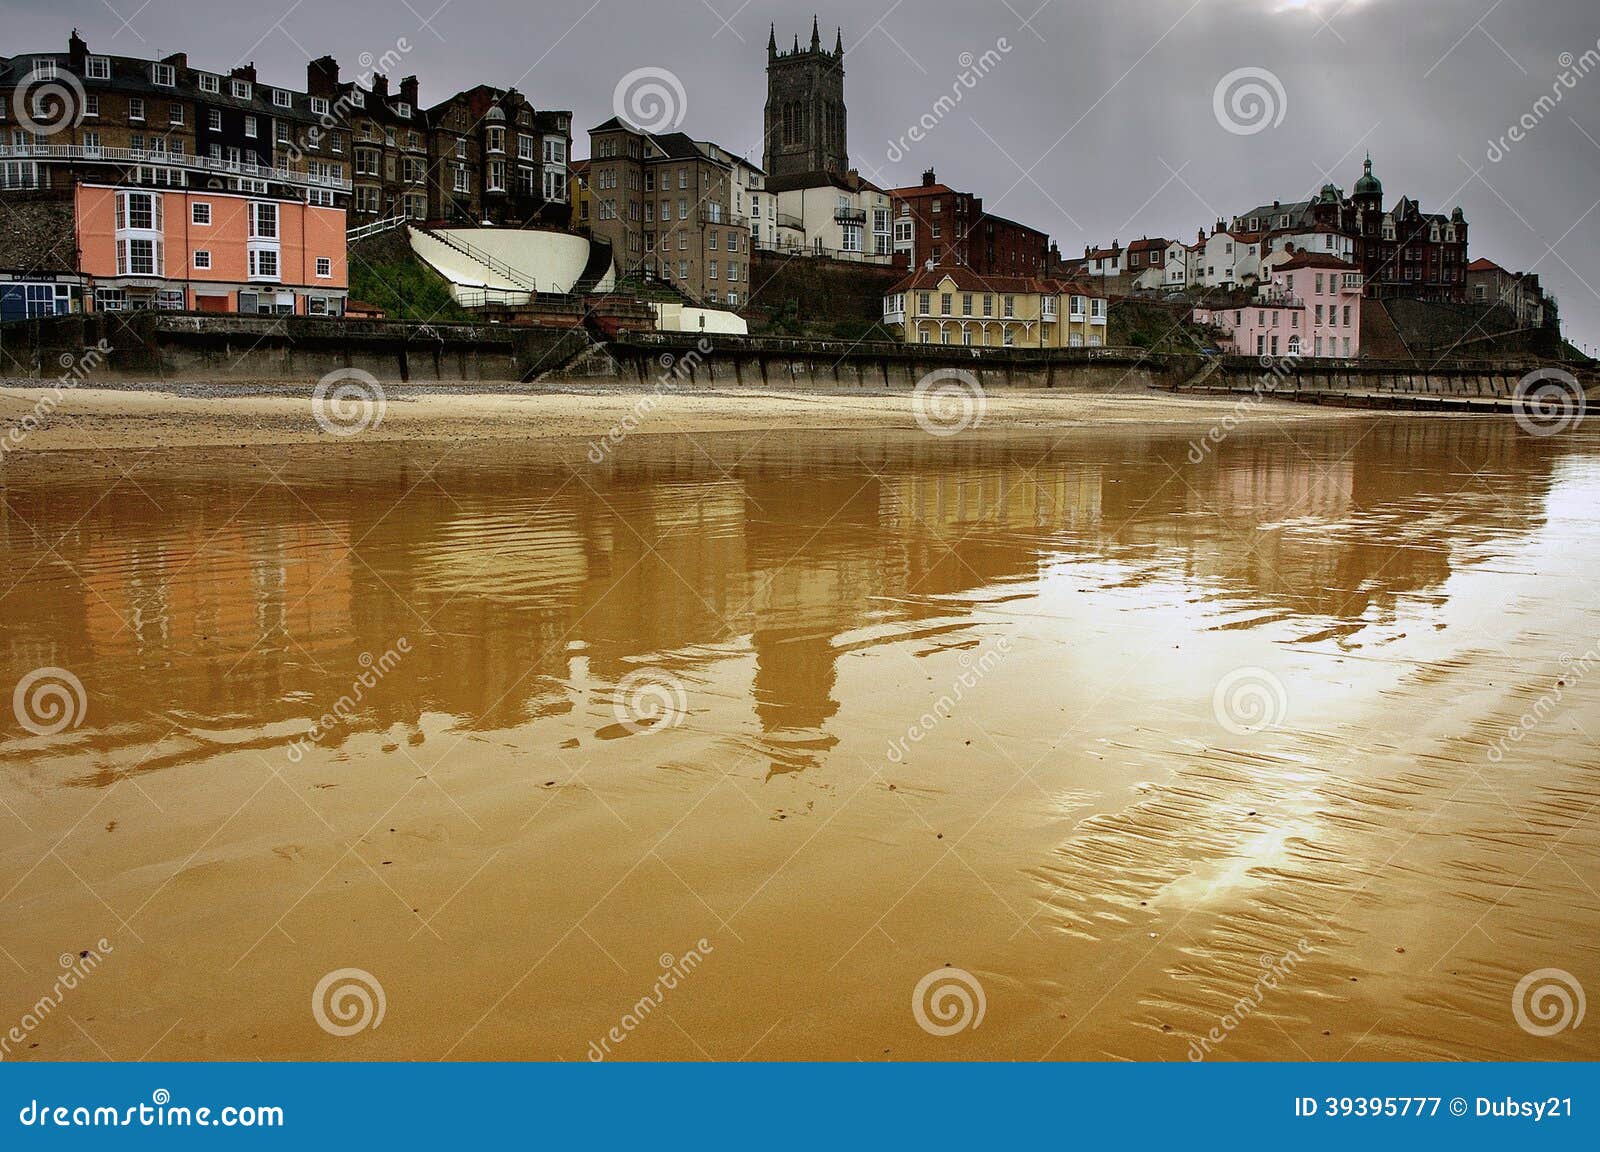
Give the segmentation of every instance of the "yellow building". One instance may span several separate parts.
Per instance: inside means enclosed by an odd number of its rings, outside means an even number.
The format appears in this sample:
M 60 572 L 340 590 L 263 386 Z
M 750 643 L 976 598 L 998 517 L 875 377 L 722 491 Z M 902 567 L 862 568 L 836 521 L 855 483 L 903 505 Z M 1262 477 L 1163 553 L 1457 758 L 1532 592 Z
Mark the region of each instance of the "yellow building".
M 1049 278 L 979 275 L 964 266 L 922 269 L 898 283 L 884 298 L 883 325 L 900 333 L 906 342 L 994 347 L 1048 348 L 1101 346 L 1106 343 L 1107 299 L 1088 286 Z

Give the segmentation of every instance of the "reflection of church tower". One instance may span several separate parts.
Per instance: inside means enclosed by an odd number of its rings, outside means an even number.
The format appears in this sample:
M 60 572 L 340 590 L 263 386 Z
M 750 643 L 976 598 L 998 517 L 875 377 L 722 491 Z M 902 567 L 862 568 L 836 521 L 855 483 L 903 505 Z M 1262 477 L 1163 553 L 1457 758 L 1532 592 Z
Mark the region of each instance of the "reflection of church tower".
M 768 45 L 768 90 L 764 127 L 764 164 L 770 186 L 804 187 L 822 183 L 823 173 L 843 174 L 848 170 L 847 129 L 844 87 L 842 29 L 836 35 L 836 46 L 831 52 L 823 48 L 815 18 L 809 47 L 802 49 L 797 36 L 792 51 L 779 53 L 773 28 Z

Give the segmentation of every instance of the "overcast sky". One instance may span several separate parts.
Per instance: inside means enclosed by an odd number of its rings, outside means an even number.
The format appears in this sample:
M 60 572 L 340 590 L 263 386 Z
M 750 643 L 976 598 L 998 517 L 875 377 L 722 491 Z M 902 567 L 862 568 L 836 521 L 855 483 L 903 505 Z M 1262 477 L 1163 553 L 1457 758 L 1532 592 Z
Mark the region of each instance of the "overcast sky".
M 828 45 L 843 23 L 851 158 L 860 171 L 887 186 L 914 182 L 928 165 L 947 183 L 983 196 L 989 209 L 1047 230 L 1068 254 L 1088 244 L 1156 235 L 1183 237 L 1254 204 L 1305 197 L 1330 178 L 1348 193 L 1370 148 L 1388 207 L 1403 193 L 1435 211 L 1462 205 L 1472 225 L 1471 252 L 1515 270 L 1534 270 L 1561 299 L 1569 336 L 1594 350 L 1600 328 L 1600 67 L 1581 77 L 1583 54 L 1600 44 L 1600 4 L 1587 0 L 819 0 L 804 7 L 768 0 L 24 0 L 0 0 L 0 55 L 62 47 L 75 24 L 96 52 L 150 56 L 185 50 L 196 67 L 219 68 L 254 60 L 262 81 L 303 86 L 307 55 L 334 54 L 349 76 L 361 60 L 397 50 L 421 80 L 424 105 L 478 82 L 519 87 L 541 106 L 574 110 L 577 156 L 588 153 L 584 130 L 611 115 L 617 82 L 638 68 L 668 69 L 683 87 L 681 130 L 759 158 L 767 26 L 776 20 L 781 45 L 808 38 L 815 8 Z M 917 143 L 906 137 L 973 59 L 998 60 Z M 1574 82 L 1553 110 L 1534 110 L 1562 70 L 1566 52 Z M 1241 105 L 1215 100 L 1219 82 L 1242 69 L 1264 70 L 1238 76 Z M 1533 126 L 1524 139 L 1490 147 L 1526 116 Z

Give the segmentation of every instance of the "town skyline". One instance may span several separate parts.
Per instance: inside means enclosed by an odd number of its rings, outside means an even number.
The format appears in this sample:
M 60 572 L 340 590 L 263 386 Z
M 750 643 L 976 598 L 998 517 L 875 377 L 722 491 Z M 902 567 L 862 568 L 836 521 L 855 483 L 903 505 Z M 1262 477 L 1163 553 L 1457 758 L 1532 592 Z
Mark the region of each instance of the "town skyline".
M 312 14 L 303 5 L 197 28 L 171 0 L 153 0 L 135 12 L 73 1 L 47 10 L 0 2 L 9 30 L 6 52 L 54 49 L 71 22 L 101 52 L 152 57 L 178 50 L 220 69 L 253 60 L 264 81 L 295 82 L 309 57 L 332 53 L 349 74 L 406 42 L 391 80 L 416 72 L 426 107 L 478 82 L 517 88 L 542 107 L 572 109 L 575 156 L 587 152 L 587 131 L 611 116 L 616 82 L 639 67 L 668 69 L 684 86 L 681 130 L 760 161 L 767 36 L 775 23 L 780 47 L 808 37 L 814 12 L 829 45 L 843 26 L 851 165 L 884 188 L 916 184 L 925 169 L 985 196 L 987 210 L 1042 228 L 1069 258 L 1085 247 L 1160 235 L 1184 240 L 1261 202 L 1311 196 L 1327 181 L 1349 192 L 1369 149 L 1384 179 L 1388 204 L 1409 195 L 1430 211 L 1449 213 L 1459 203 L 1473 224 L 1472 255 L 1538 274 L 1560 303 L 1568 338 L 1591 348 L 1600 330 L 1600 298 L 1586 269 L 1599 257 L 1591 190 L 1600 168 L 1600 81 L 1587 74 L 1517 142 L 1505 137 L 1557 74 L 1597 42 L 1579 5 L 1542 5 L 1540 22 L 1517 21 L 1507 7 L 1474 17 L 1444 0 L 1288 5 L 1252 0 L 1150 5 L 1135 18 L 1052 1 L 1033 13 L 1004 7 L 912 21 L 890 0 L 878 24 L 841 4 L 724 3 L 644 6 L 609 0 L 541 6 L 536 25 L 543 35 L 514 48 L 484 31 L 513 8 L 488 0 L 448 0 L 442 7 L 367 0 Z M 1251 69 L 1270 71 L 1283 95 L 1267 85 L 1268 121 L 1228 127 L 1212 104 L 1228 74 Z M 1396 20 L 1411 31 L 1410 68 L 1373 65 L 1395 51 Z M 607 11 L 636 31 L 618 44 Z M 935 103 L 977 72 L 954 106 Z M 1423 42 L 1438 49 L 1436 65 L 1421 64 Z

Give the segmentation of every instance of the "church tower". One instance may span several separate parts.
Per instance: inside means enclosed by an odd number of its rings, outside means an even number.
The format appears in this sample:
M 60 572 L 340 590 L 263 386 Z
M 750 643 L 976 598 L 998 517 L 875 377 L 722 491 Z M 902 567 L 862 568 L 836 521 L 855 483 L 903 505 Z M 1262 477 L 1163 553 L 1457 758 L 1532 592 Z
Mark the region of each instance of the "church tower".
M 802 48 L 797 35 L 791 51 L 779 52 L 774 25 L 768 41 L 768 96 L 765 108 L 763 161 L 770 189 L 810 187 L 825 182 L 826 173 L 841 176 L 849 169 L 844 84 L 842 29 L 837 32 L 833 50 L 824 49 L 815 16 L 809 46 Z

